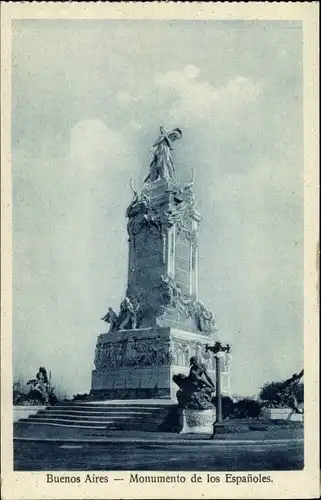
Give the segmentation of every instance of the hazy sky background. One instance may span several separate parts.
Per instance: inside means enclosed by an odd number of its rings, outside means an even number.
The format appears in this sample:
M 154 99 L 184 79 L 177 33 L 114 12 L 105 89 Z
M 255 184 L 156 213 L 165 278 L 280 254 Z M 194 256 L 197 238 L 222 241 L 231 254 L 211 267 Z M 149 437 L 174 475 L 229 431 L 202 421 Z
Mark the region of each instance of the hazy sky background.
M 89 391 L 96 339 L 106 326 L 99 320 L 110 304 L 117 310 L 126 290 L 127 260 L 127 240 L 125 210 L 131 200 L 130 177 L 139 188 L 148 171 L 152 145 L 161 123 L 168 128 L 179 126 L 183 129 L 183 139 L 175 143 L 175 156 L 178 174 L 182 180 L 190 176 L 191 167 L 195 167 L 197 207 L 203 217 L 200 230 L 199 297 L 216 314 L 220 340 L 230 342 L 233 350 L 232 391 L 250 396 L 267 380 L 285 378 L 303 367 L 303 204 L 302 33 L 300 24 L 283 22 L 121 21 L 14 21 L 12 71 L 13 248 L 14 298 L 13 330 L 14 374 L 29 379 L 42 364 L 52 371 L 53 382 L 73 393 Z

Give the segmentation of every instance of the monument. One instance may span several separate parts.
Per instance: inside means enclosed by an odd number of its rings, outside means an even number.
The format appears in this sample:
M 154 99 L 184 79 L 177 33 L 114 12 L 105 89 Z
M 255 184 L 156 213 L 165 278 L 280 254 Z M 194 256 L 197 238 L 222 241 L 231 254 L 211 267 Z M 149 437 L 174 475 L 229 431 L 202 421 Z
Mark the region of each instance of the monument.
M 188 375 L 190 371 L 190 361 L 193 356 L 203 364 L 210 378 L 215 381 L 215 370 L 213 358 L 204 348 L 216 338 L 217 327 L 214 314 L 198 299 L 198 228 L 201 218 L 197 210 L 193 187 L 195 178 L 194 169 L 191 181 L 183 185 L 179 184 L 173 157 L 173 142 L 182 138 L 182 130 L 177 128 L 168 133 L 162 126 L 159 137 L 153 147 L 153 157 L 141 192 L 136 191 L 132 183 L 133 198 L 126 211 L 128 236 L 128 278 L 126 292 L 118 313 L 110 307 L 102 319 L 110 325 L 109 332 L 100 334 L 97 340 L 91 390 L 92 396 L 103 399 L 125 399 L 168 398 L 176 402 L 178 387 L 172 377 L 179 374 Z M 228 359 L 222 365 L 223 393 L 229 391 Z

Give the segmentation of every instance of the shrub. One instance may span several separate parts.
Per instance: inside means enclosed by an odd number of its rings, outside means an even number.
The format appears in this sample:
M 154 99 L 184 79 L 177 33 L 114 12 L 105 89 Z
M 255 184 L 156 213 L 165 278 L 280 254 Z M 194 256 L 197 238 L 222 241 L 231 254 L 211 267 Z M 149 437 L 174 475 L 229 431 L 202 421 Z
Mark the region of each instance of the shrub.
M 264 406 L 271 407 L 288 407 L 293 405 L 293 400 L 297 399 L 296 400 L 298 404 L 304 403 L 304 386 L 303 382 L 289 385 L 287 382 L 289 381 L 283 381 L 277 382 L 274 381 L 270 382 L 266 382 L 261 389 L 259 395 L 260 398 L 263 402 Z
M 222 396 L 222 417 L 223 419 L 230 418 L 233 416 L 234 408 L 234 403 L 232 398 L 228 396 Z M 217 400 L 215 396 L 212 400 L 212 401 L 216 408 L 217 402 Z
M 260 391 L 259 396 L 261 400 L 266 401 L 277 403 L 281 403 L 281 393 L 284 383 L 285 382 L 277 382 L 273 381 L 271 382 L 266 382 L 263 386 Z
M 260 415 L 262 406 L 260 402 L 252 399 L 250 398 L 243 398 L 236 403 L 235 402 L 234 407 L 233 416 L 236 418 L 258 418 Z
M 75 395 L 72 398 L 73 401 L 79 401 L 88 399 L 89 395 L 86 393 L 79 393 Z
M 13 404 L 16 405 L 20 405 L 24 403 L 27 398 L 27 393 L 25 385 L 22 381 L 23 380 L 19 379 L 13 382 Z
M 222 396 L 222 419 L 231 418 L 259 418 L 261 411 L 261 403 L 251 398 L 242 398 L 235 402 L 232 398 L 227 396 Z M 217 401 L 215 396 L 212 400 L 216 408 Z

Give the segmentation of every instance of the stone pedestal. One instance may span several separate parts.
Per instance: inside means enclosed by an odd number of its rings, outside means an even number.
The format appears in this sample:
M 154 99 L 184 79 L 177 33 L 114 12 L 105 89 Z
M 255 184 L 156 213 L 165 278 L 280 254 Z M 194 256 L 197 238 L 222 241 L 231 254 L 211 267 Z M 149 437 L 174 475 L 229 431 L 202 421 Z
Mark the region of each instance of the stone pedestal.
M 144 329 L 118 331 L 111 334 L 102 334 L 98 337 L 95 356 L 95 368 L 92 373 L 92 381 L 91 394 L 98 398 L 111 399 L 120 399 L 169 398 L 176 402 L 176 393 L 179 388 L 172 380 L 174 374 L 182 373 L 188 376 L 190 358 L 195 355 L 204 363 L 211 378 L 215 381 L 214 362 L 213 356 L 205 351 L 205 346 L 209 341 L 208 337 L 202 335 L 167 327 L 157 327 Z
M 182 409 L 178 408 L 179 416 L 180 432 L 181 434 L 188 433 L 195 433 L 193 434 L 205 433 L 211 435 L 213 434 L 213 426 L 215 419 L 216 414 L 215 409 L 198 410 L 194 409 Z

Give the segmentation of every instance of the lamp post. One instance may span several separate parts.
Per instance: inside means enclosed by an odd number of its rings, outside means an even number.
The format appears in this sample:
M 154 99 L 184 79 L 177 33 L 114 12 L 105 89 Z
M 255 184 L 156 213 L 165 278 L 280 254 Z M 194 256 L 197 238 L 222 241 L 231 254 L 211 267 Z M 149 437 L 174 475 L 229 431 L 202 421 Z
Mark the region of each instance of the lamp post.
M 229 353 L 231 349 L 229 344 L 224 345 L 220 342 L 217 341 L 212 347 L 206 344 L 205 349 L 206 352 L 211 351 L 214 355 L 215 360 L 216 382 L 216 419 L 213 425 L 213 433 L 212 438 L 214 438 L 215 433 L 222 424 L 222 406 L 221 383 L 221 364 L 220 353 L 224 352 Z

